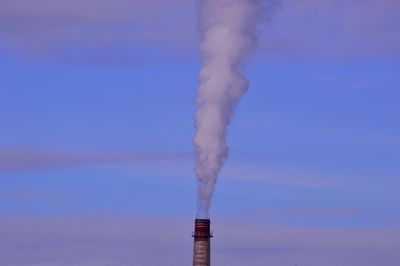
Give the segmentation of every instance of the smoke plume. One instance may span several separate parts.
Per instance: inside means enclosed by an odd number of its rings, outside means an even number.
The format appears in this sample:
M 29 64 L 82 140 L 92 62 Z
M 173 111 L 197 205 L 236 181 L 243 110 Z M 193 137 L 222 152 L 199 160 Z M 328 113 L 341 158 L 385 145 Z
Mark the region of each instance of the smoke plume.
M 198 182 L 198 207 L 197 218 L 207 218 L 213 192 L 218 175 L 228 155 L 228 148 L 226 142 L 227 131 L 236 106 L 241 97 L 248 87 L 248 82 L 245 77 L 240 71 L 240 67 L 243 61 L 254 49 L 257 39 L 257 25 L 266 9 L 270 7 L 273 2 L 266 0 L 198 0 L 199 28 L 201 35 L 201 43 L 200 47 L 203 63 L 199 76 L 198 94 L 195 103 L 198 107 L 195 116 L 195 126 L 197 130 L 193 141 L 197 157 L 196 161 L 195 172 Z

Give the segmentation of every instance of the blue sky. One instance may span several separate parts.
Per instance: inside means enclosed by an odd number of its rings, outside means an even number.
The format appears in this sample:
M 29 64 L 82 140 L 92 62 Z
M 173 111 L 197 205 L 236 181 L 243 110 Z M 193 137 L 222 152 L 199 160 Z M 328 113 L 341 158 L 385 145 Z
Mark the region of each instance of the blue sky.
M 200 60 L 196 47 L 198 40 L 195 29 L 194 4 L 181 1 L 100 1 L 96 6 L 92 0 L 61 2 L 63 8 L 47 0 L 32 2 L 19 0 L 0 3 L 0 70 L 2 74 L 0 105 L 0 231 L 8 236 L 0 241 L 0 265 L 157 265 L 189 265 L 191 257 L 191 233 L 196 204 L 193 149 L 192 145 L 194 104 Z M 218 182 L 211 210 L 214 228 L 214 263 L 224 265 L 264 265 L 268 262 L 274 265 L 395 265 L 400 259 L 395 247 L 399 245 L 400 201 L 398 190 L 400 169 L 398 161 L 400 146 L 399 105 L 400 67 L 399 4 L 395 1 L 344 1 L 329 0 L 323 5 L 316 0 L 281 1 L 271 21 L 262 24 L 259 48 L 243 67 L 251 86 L 239 106 L 229 132 L 230 155 Z M 154 247 L 159 256 L 155 258 L 151 252 Z M 168 241 L 169 249 L 162 248 Z

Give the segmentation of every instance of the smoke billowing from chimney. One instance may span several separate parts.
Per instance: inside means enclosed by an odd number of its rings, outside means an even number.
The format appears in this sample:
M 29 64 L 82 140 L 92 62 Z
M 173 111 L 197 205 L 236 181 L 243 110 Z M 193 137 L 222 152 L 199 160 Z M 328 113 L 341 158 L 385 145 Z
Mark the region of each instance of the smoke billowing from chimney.
M 227 131 L 236 106 L 241 97 L 248 87 L 248 82 L 240 70 L 241 63 L 254 49 L 257 39 L 257 25 L 264 13 L 265 9 L 271 6 L 272 1 L 264 0 L 198 0 L 199 28 L 201 35 L 201 51 L 203 63 L 199 76 L 198 94 L 195 102 L 198 106 L 195 116 L 195 126 L 197 130 L 193 141 L 197 157 L 195 172 L 198 182 L 198 205 L 197 218 L 207 218 L 216 181 L 219 173 L 228 155 L 228 148 L 226 142 Z

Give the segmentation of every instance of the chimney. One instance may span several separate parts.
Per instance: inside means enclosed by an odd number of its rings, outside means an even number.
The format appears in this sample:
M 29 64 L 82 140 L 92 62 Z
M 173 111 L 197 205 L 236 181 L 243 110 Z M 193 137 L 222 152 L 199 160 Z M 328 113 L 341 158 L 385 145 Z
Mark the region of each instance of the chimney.
M 193 266 L 210 266 L 210 239 L 212 236 L 210 229 L 210 219 L 195 219 L 195 230 L 193 234 L 194 239 L 193 260 Z

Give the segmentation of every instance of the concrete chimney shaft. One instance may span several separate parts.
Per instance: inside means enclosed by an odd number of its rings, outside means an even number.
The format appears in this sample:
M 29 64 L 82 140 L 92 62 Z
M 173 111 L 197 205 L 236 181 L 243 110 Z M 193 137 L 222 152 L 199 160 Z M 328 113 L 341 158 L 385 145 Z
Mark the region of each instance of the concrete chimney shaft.
M 212 236 L 210 229 L 210 219 L 195 219 L 195 230 L 193 234 L 194 239 L 193 260 L 193 266 L 210 266 L 210 240 Z

